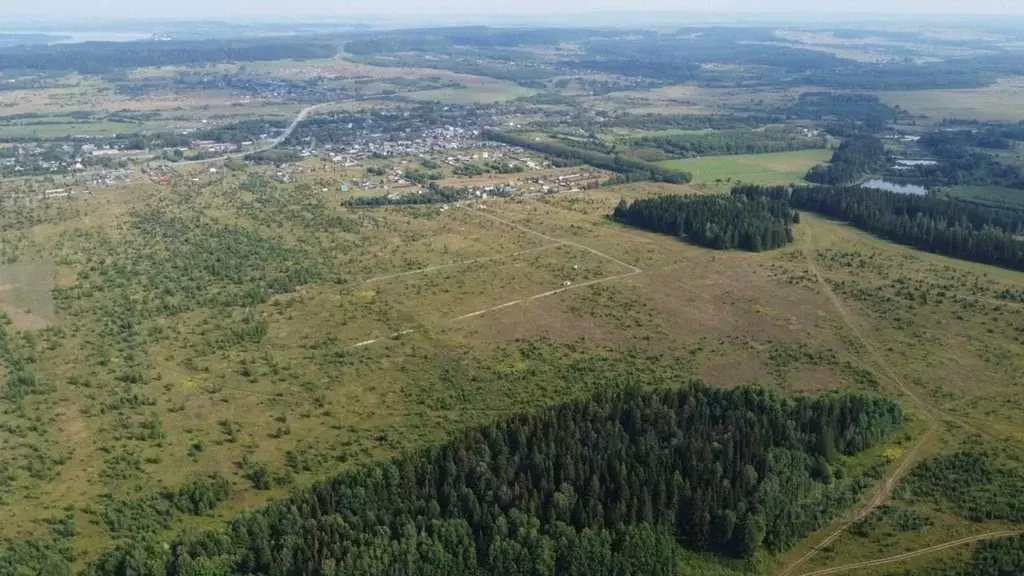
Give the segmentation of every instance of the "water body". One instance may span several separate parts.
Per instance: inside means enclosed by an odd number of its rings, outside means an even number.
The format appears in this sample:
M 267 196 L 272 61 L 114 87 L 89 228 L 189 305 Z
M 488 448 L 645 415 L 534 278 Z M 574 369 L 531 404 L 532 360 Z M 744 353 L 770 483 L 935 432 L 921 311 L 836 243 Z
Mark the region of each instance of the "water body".
M 4 34 L 32 36 L 38 36 L 40 41 L 30 43 L 44 43 L 49 45 L 62 44 L 73 44 L 89 42 L 126 42 L 153 39 L 153 34 L 145 32 L 92 32 L 36 31 L 28 30 L 26 31 L 5 32 L 0 35 Z M 21 42 L 17 44 L 28 42 Z
M 928 193 L 927 189 L 919 185 L 907 184 L 898 184 L 879 179 L 871 179 L 861 184 L 862 187 L 881 190 L 903 194 L 918 195 L 922 196 Z
M 897 163 L 898 166 L 905 166 L 909 167 L 918 166 L 933 166 L 938 164 L 938 162 L 934 160 L 898 160 Z

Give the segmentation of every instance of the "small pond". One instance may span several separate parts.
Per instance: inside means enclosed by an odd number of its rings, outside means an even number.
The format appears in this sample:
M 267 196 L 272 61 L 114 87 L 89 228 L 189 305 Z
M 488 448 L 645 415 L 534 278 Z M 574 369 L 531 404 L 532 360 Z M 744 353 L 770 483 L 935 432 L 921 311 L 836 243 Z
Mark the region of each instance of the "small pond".
M 925 195 L 928 193 L 927 189 L 921 186 L 912 184 L 898 184 L 879 179 L 871 179 L 861 184 L 862 187 L 883 190 L 896 193 L 915 195 Z

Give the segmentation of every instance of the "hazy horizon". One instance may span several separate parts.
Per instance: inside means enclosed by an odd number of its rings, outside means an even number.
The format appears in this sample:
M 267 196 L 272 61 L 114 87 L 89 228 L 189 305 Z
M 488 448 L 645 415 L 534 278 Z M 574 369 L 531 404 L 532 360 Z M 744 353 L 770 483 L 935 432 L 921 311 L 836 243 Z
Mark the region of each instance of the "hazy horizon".
M 408 0 L 380 0 L 368 8 L 365 2 L 321 0 L 293 0 L 285 4 L 275 0 L 249 0 L 244 6 L 230 0 L 178 0 L 171 9 L 166 2 L 155 0 L 99 0 L 87 3 L 80 0 L 50 0 L 44 3 L 21 3 L 0 7 L 0 19 L 40 22 L 159 20 L 228 20 L 237 21 L 270 19 L 292 21 L 311 18 L 328 18 L 334 20 L 350 18 L 426 19 L 467 18 L 493 19 L 505 16 L 542 18 L 546 15 L 563 17 L 577 15 L 584 17 L 601 13 L 657 14 L 662 13 L 692 14 L 711 17 L 718 16 L 808 19 L 818 15 L 825 16 L 915 16 L 933 18 L 947 16 L 1024 16 L 1024 2 L 1000 0 L 976 0 L 970 3 L 954 0 L 909 0 L 902 2 L 887 0 L 864 0 L 823 10 L 821 2 L 804 0 L 776 0 L 769 11 L 758 0 L 646 0 L 641 7 L 627 0 L 596 0 L 555 4 L 541 0 L 496 0 L 481 8 L 481 3 L 470 0 L 442 0 L 432 3 L 426 11 L 422 4 Z

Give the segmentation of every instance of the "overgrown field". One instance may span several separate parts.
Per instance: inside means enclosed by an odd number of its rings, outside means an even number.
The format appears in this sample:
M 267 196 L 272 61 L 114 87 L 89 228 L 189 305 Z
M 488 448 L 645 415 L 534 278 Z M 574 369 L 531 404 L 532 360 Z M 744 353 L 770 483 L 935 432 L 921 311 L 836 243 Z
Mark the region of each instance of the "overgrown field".
M 688 190 L 668 184 L 637 184 L 523 200 L 488 200 L 481 206 L 435 206 L 348 210 L 334 192 L 272 182 L 260 168 L 183 179 L 170 188 L 147 187 L 52 200 L 0 215 L 6 260 L 24 268 L 0 268 L 5 305 L 46 318 L 45 326 L 6 324 L 0 330 L 4 382 L 0 396 L 0 491 L 3 537 L 38 540 L 46 550 L 69 549 L 80 564 L 128 534 L 167 533 L 185 526 L 217 526 L 247 509 L 350 467 L 448 438 L 458 429 L 624 385 L 661 388 L 695 377 L 725 387 L 756 381 L 786 393 L 849 389 L 879 392 L 902 400 L 911 421 L 905 435 L 842 464 L 850 474 L 899 458 L 924 428 L 923 415 L 892 381 L 892 372 L 951 419 L 922 456 L 978 436 L 1024 443 L 1019 419 L 1024 311 L 1016 297 L 1024 275 L 892 247 L 850 228 L 805 215 L 790 246 L 771 253 L 714 252 L 615 224 L 606 219 L 620 200 Z M 943 511 L 922 529 L 935 538 L 984 528 Z M 44 291 L 52 283 L 53 311 L 5 295 Z M 863 546 L 837 547 L 830 566 L 866 553 Z M 844 308 L 838 309 L 809 266 L 808 254 Z M 847 317 L 880 353 L 883 364 L 850 329 Z

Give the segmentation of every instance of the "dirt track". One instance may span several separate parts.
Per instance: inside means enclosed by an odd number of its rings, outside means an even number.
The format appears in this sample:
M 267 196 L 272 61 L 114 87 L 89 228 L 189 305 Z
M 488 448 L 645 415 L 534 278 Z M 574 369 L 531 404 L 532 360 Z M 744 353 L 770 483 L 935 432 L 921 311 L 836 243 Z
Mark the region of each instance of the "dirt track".
M 862 562 L 806 573 L 800 576 L 825 576 L 833 574 L 847 573 L 854 570 L 879 566 L 910 559 L 971 543 L 1014 536 L 1023 535 L 1024 531 L 1003 531 L 989 533 L 970 537 L 934 546 L 881 559 Z
M 904 454 L 899 465 L 872 490 L 870 499 L 863 505 L 854 510 L 852 514 L 807 553 L 777 575 L 788 576 L 807 561 L 846 532 L 852 525 L 869 515 L 889 498 L 893 489 L 906 474 L 919 451 L 938 430 L 939 423 L 938 410 L 918 396 L 906 385 L 856 325 L 840 299 L 831 289 L 814 260 L 812 235 L 809 225 L 806 229 L 806 244 L 803 249 L 807 265 L 816 278 L 820 287 L 848 328 L 869 353 L 876 364 L 884 370 L 900 391 L 910 397 L 920 409 L 929 423 L 929 428 L 918 440 L 910 451 Z

